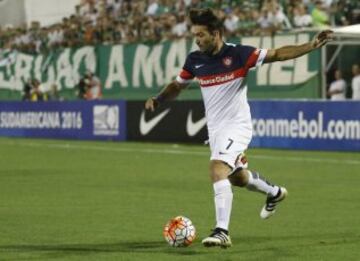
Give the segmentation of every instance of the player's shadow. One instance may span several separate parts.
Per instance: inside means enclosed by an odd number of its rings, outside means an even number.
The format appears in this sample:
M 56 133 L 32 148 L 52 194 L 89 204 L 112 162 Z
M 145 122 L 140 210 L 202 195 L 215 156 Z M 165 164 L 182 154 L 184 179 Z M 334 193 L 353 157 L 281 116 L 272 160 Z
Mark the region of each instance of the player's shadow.
M 290 249 L 306 249 L 312 246 L 322 246 L 326 247 L 337 246 L 352 244 L 360 242 L 360 234 L 347 234 L 331 233 L 327 233 L 319 234 L 316 233 L 308 235 L 294 235 L 272 236 L 247 236 L 236 238 L 238 237 L 233 237 L 233 242 L 242 242 L 242 245 L 245 249 L 238 250 L 242 253 L 256 251 L 263 251 L 272 250 L 276 248 L 281 249 L 284 253 Z M 273 245 L 269 245 L 269 242 L 275 243 Z
M 41 255 L 40 259 L 46 259 L 50 257 L 62 257 L 70 255 L 86 255 L 98 253 L 148 253 L 165 253 L 177 255 L 196 255 L 201 253 L 191 249 L 174 249 L 170 247 L 163 241 L 152 241 L 147 242 L 123 242 L 104 244 L 59 244 L 57 245 L 53 244 L 45 245 L 47 244 L 31 245 L 27 244 L 19 245 L 0 245 L 0 258 L 2 253 L 10 254 L 13 253 L 25 253 L 31 256 L 32 253 L 36 255 L 36 261 Z M 31 258 L 27 257 L 22 260 L 30 260 Z M 21 258 L 16 258 L 16 260 L 21 260 Z

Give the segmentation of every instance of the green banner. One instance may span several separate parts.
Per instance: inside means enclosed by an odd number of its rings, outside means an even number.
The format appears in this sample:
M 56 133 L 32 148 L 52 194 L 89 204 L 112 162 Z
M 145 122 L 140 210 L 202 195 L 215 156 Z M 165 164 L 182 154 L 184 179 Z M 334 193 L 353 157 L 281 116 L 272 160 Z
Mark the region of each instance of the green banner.
M 76 99 L 77 84 L 86 70 L 91 70 L 99 77 L 103 85 L 103 97 L 107 99 L 142 99 L 155 94 L 166 84 L 175 78 L 181 69 L 188 53 L 198 48 L 192 40 L 181 40 L 149 45 L 141 44 L 115 45 L 87 46 L 75 49 L 59 49 L 47 55 L 33 55 L 11 52 L 0 58 L 0 99 L 20 99 L 24 83 L 30 78 L 38 78 L 46 87 L 56 82 L 62 96 L 69 100 Z M 320 52 L 316 51 L 296 59 L 264 65 L 256 70 L 251 71 L 248 76 L 249 98 L 320 98 Z M 307 42 L 311 40 L 311 36 L 309 33 L 289 34 L 272 37 L 245 37 L 241 39 L 232 39 L 227 42 L 239 43 L 264 48 L 274 48 L 286 45 L 293 45 Z M 183 92 L 181 99 L 200 99 L 201 95 L 198 84 L 194 82 L 187 91 Z

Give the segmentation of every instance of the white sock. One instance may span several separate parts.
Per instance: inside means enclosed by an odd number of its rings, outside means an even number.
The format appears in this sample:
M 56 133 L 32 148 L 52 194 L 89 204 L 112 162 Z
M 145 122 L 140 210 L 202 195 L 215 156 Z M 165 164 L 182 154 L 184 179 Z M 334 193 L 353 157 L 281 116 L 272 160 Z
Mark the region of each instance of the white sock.
M 230 181 L 228 179 L 224 179 L 214 183 L 213 186 L 215 195 L 215 199 L 216 221 L 216 227 L 222 228 L 223 229 L 228 230 L 229 225 L 232 206 L 233 195 Z
M 248 189 L 252 191 L 256 191 L 264 193 L 268 195 L 269 196 L 276 196 L 279 190 L 279 187 L 270 183 L 267 181 L 256 172 L 252 172 L 248 171 L 249 175 L 248 181 L 247 188 Z

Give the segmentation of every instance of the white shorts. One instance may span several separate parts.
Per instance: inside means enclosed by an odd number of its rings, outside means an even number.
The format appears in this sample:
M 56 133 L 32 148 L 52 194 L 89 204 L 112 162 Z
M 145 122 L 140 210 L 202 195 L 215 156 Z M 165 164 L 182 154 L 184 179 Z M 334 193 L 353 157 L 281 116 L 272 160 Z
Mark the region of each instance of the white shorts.
M 248 164 L 244 153 L 246 149 L 247 149 L 252 137 L 252 130 L 250 129 L 241 130 L 237 128 L 232 127 L 230 128 L 224 128 L 213 135 L 209 136 L 209 142 L 210 146 L 211 154 L 210 160 L 219 160 L 224 162 L 228 164 L 233 169 L 238 167 L 247 168 Z

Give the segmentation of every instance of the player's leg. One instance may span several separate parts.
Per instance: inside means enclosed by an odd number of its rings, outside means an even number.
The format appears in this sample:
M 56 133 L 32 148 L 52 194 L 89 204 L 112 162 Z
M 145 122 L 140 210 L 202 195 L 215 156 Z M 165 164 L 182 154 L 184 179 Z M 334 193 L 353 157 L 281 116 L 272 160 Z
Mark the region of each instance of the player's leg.
M 213 232 L 209 237 L 205 238 L 202 242 L 205 246 L 216 246 L 227 247 L 231 246 L 231 242 L 228 230 L 232 205 L 233 196 L 232 191 L 231 184 L 228 177 L 234 167 L 234 163 L 236 158 L 237 152 L 235 151 L 242 151 L 247 148 L 247 143 L 240 143 L 234 142 L 237 134 L 236 129 L 229 128 L 225 128 L 221 131 L 217 131 L 215 135 L 210 135 L 209 137 L 211 153 L 210 171 L 211 179 L 213 183 L 214 193 L 214 198 L 216 217 L 216 226 Z M 249 137 L 248 141 L 250 141 Z
M 235 186 L 245 187 L 252 191 L 257 191 L 266 194 L 267 196 L 265 204 L 261 211 L 260 216 L 264 219 L 268 218 L 274 214 L 276 205 L 287 196 L 287 192 L 285 188 L 272 184 L 256 172 L 247 170 L 248 163 L 244 153 L 251 139 L 251 133 L 247 133 L 246 129 L 242 130 L 238 129 L 227 128 L 218 139 L 217 145 L 212 156 L 212 157 L 226 162 L 233 170 L 229 175 L 229 181 Z
M 237 167 L 228 177 L 232 185 L 240 187 L 246 187 L 248 190 L 260 192 L 267 195 L 268 196 L 274 196 L 278 193 L 279 189 L 279 187 L 278 186 L 271 183 L 261 176 L 256 172 L 253 172 L 249 170 L 242 167 Z
M 283 200 L 287 196 L 287 192 L 286 188 L 275 185 L 271 183 L 261 176 L 256 172 L 247 170 L 247 169 L 240 167 L 242 166 L 237 166 L 229 176 L 229 179 L 232 185 L 242 187 L 246 187 L 248 190 L 260 192 L 267 195 L 267 198 L 265 204 L 260 213 L 261 218 L 266 219 L 273 215 L 275 212 L 276 205 Z
M 214 198 L 216 217 L 216 227 L 210 235 L 201 242 L 207 247 L 219 246 L 224 248 L 232 246 L 231 240 L 228 231 L 232 206 L 233 195 L 231 185 L 227 175 L 231 172 L 231 168 L 225 163 L 219 160 L 211 160 L 210 165 L 210 177 L 213 183 L 214 194 Z

